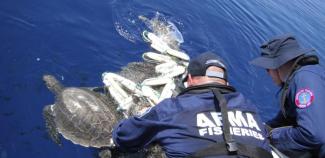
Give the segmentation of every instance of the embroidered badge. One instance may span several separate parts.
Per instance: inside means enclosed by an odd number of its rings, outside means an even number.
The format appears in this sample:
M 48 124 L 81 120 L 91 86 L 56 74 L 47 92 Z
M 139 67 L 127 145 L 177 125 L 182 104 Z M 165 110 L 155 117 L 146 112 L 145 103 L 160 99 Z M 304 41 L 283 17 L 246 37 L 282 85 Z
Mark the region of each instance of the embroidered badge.
M 306 108 L 310 106 L 314 99 L 314 95 L 312 91 L 308 89 L 304 89 L 300 90 L 297 94 L 296 92 L 295 99 L 295 103 L 298 108 Z

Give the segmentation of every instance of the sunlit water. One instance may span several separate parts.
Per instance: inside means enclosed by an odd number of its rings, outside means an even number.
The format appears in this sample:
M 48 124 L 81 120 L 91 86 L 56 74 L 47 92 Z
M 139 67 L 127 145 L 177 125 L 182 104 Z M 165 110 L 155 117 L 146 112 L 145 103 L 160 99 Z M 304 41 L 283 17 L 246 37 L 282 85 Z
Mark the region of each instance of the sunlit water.
M 296 0 L 286 1 L 280 0 L 220 1 L 176 0 L 153 1 L 136 0 L 132 1 L 122 0 L 107 1 L 75 0 L 70 1 L 60 0 L 52 1 L 30 0 L 1 0 L 0 5 L 0 69 L 1 73 L 0 82 L 0 158 L 53 157 L 95 157 L 95 151 L 75 145 L 68 141 L 63 141 L 63 146 L 59 147 L 48 139 L 41 114 L 43 106 L 54 102 L 53 96 L 46 88 L 41 80 L 42 74 L 53 74 L 66 85 L 73 86 L 102 86 L 101 73 L 105 71 L 119 71 L 121 67 L 132 61 L 141 61 L 141 54 L 151 48 L 141 39 L 141 32 L 149 27 L 137 17 L 141 15 L 152 18 L 159 12 L 167 21 L 171 21 L 179 30 L 183 37 L 181 48 L 192 57 L 204 51 L 211 50 L 217 53 L 228 62 L 230 83 L 258 106 L 264 120 L 272 118 L 278 109 L 276 98 L 277 89 L 264 71 L 248 64 L 251 59 L 259 55 L 259 45 L 270 37 L 282 33 L 291 33 L 295 35 L 303 46 L 315 48 L 323 61 L 325 56 L 323 43 L 325 39 L 325 2 L 321 0 Z

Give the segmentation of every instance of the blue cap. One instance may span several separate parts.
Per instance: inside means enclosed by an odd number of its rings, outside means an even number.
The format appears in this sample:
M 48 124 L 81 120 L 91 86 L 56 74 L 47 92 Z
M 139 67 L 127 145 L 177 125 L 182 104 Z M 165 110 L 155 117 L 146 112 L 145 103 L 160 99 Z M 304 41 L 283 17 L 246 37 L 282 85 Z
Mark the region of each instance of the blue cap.
M 220 78 L 227 80 L 226 71 L 226 66 L 224 62 L 220 57 L 215 54 L 211 52 L 205 52 L 194 58 L 190 60 L 188 67 L 188 74 L 191 74 L 191 76 L 207 76 L 211 77 Z M 215 66 L 224 69 L 225 73 L 218 72 L 212 71 L 207 71 L 207 68 L 211 66 Z M 184 80 L 185 80 L 188 78 L 186 77 Z
M 276 69 L 283 65 L 284 64 L 297 57 L 307 53 L 313 51 L 313 49 L 305 49 L 301 48 L 296 40 L 293 36 L 289 34 L 284 34 L 286 35 L 277 36 L 264 43 L 260 46 L 261 50 L 261 56 L 251 61 L 250 63 L 256 66 L 258 66 L 267 69 Z

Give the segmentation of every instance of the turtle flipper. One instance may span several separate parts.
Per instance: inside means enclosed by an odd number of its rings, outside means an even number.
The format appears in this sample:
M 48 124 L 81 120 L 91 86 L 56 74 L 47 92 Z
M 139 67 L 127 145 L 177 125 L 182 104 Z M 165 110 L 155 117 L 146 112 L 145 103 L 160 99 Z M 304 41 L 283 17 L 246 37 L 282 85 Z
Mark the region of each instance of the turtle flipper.
M 52 140 L 53 141 L 60 146 L 62 146 L 61 139 L 61 137 L 59 133 L 58 132 L 55 122 L 54 117 L 55 117 L 53 112 L 52 108 L 55 104 L 51 105 L 48 105 L 44 107 L 43 112 L 43 117 L 45 121 L 48 134 Z
M 105 149 L 101 149 L 98 153 L 99 158 L 112 158 L 112 154 L 110 149 L 106 148 Z

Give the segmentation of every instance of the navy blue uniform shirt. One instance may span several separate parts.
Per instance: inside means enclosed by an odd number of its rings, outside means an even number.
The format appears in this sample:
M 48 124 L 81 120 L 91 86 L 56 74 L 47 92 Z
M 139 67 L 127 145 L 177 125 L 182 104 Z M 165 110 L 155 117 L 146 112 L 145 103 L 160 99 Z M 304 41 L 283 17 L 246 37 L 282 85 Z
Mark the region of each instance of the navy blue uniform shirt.
M 319 157 L 325 157 L 325 149 L 324 145 L 325 141 L 325 71 L 320 65 L 307 65 L 309 66 L 304 66 L 295 72 L 294 76 L 289 86 L 289 91 L 287 95 L 286 106 L 287 106 L 286 110 L 287 118 L 283 117 L 282 113 L 279 113 L 277 117 L 268 123 L 271 127 L 290 126 L 292 127 L 283 127 L 272 130 L 271 140 L 280 151 L 291 151 L 289 150 L 308 151 L 315 150 L 319 153 Z
M 136 151 L 147 146 L 152 143 L 157 142 L 163 149 L 168 157 L 184 157 L 192 154 L 199 150 L 215 143 L 224 141 L 221 128 L 222 124 L 220 109 L 215 110 L 214 100 L 214 96 L 212 92 L 206 92 L 198 94 L 190 94 L 186 93 L 177 97 L 165 100 L 160 103 L 151 109 L 141 117 L 133 117 L 121 121 L 116 127 L 113 132 L 113 139 L 118 148 L 125 151 Z M 224 95 L 228 102 L 229 116 L 229 120 L 231 127 L 231 132 L 236 141 L 241 143 L 263 148 L 270 152 L 269 143 L 266 137 L 267 133 L 259 117 L 257 116 L 255 106 L 248 102 L 240 93 L 235 92 Z

